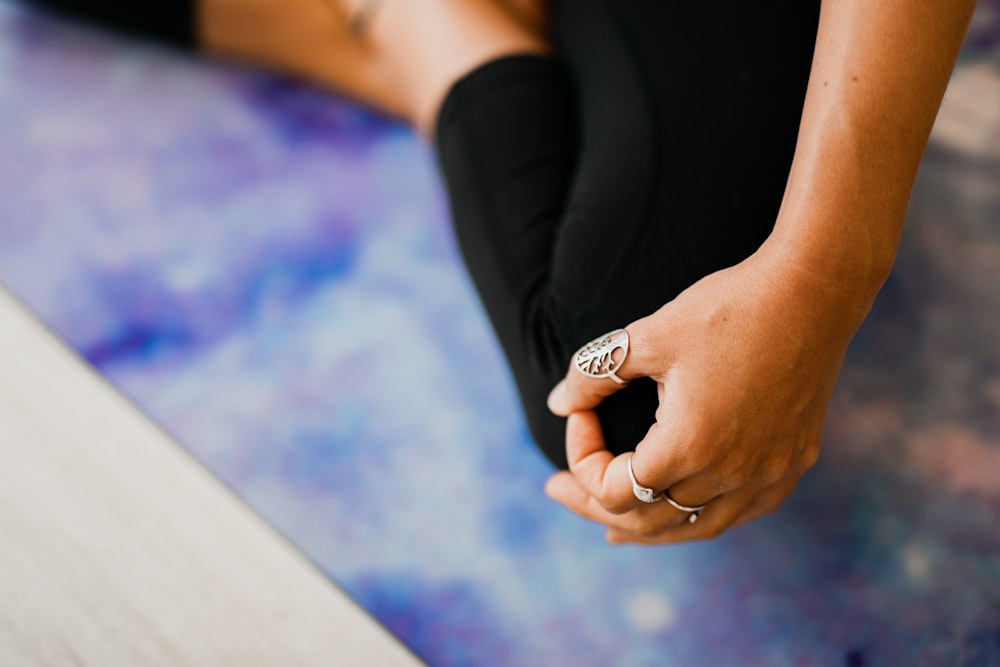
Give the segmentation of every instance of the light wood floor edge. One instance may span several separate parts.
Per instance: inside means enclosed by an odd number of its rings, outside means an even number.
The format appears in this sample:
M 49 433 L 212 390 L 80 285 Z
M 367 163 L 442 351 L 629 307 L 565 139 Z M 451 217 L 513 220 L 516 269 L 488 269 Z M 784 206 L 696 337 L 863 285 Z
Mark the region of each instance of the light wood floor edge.
M 61 666 L 369 665 L 392 667 L 421 664 L 411 653 L 349 599 L 317 569 L 54 336 L 4 290 L 0 291 L 0 664 L 33 667 Z

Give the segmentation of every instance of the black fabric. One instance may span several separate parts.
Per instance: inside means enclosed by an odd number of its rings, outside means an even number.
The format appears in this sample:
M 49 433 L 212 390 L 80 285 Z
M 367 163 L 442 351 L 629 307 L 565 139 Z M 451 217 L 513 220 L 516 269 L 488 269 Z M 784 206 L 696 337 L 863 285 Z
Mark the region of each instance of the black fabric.
M 120 32 L 139 36 L 186 50 L 195 49 L 197 44 L 196 8 L 192 0 L 168 0 L 164 2 L 136 3 L 111 0 L 28 0 L 26 4 L 42 8 L 55 13 Z
M 653 312 L 699 278 L 744 259 L 760 245 L 773 227 L 791 162 L 818 23 L 819 0 L 780 0 L 770 3 L 673 3 L 660 0 L 574 0 L 552 3 L 551 25 L 557 57 L 515 56 L 488 63 L 454 85 L 439 114 L 436 137 L 440 163 L 448 187 L 456 233 L 467 264 L 510 363 L 531 431 L 538 445 L 556 466 L 565 467 L 564 420 L 551 416 L 544 404 L 549 390 L 566 373 L 571 353 L 591 338 Z M 196 8 L 192 2 L 175 1 L 138 6 L 107 0 L 33 0 L 32 4 L 184 48 L 196 47 Z M 610 450 L 631 451 L 653 422 L 657 399 L 653 382 L 639 381 L 605 401 L 598 410 Z
M 818 23 L 818 3 L 789 0 L 765 5 L 734 3 L 664 3 L 660 0 L 574 0 L 555 7 L 552 22 L 558 57 L 514 56 L 489 63 L 459 81 L 449 93 L 439 115 L 436 136 L 440 164 L 447 183 L 457 237 L 469 269 L 509 361 L 534 439 L 555 466 L 565 467 L 564 420 L 552 416 L 545 407 L 546 394 L 566 372 L 572 352 L 589 339 L 651 313 L 701 277 L 742 260 L 759 247 L 773 226 L 791 163 Z M 640 380 L 607 400 L 598 410 L 610 450 L 631 451 L 653 422 L 657 399 L 654 383 Z

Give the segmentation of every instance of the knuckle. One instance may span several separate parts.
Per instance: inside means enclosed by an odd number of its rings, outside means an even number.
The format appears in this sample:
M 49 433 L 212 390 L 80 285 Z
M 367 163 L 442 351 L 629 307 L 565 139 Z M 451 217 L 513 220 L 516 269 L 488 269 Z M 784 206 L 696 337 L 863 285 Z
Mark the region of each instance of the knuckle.
M 632 507 L 628 504 L 623 502 L 600 501 L 600 505 L 607 511 L 616 515 L 622 515 L 629 511 Z
M 741 488 L 749 483 L 754 479 L 756 471 L 752 465 L 738 464 L 734 462 L 730 462 L 730 464 L 715 470 L 710 474 L 706 476 L 706 480 L 711 483 L 717 494 L 723 494 Z
M 755 477 L 755 471 L 748 466 L 742 466 L 744 467 L 737 468 L 728 472 L 727 477 L 730 488 L 740 488 L 750 483 Z
M 758 477 L 765 487 L 776 483 L 787 476 L 792 467 L 788 461 L 784 458 L 775 460 L 769 462 L 763 466 Z
M 685 461 L 691 470 L 699 472 L 710 470 L 718 467 L 718 462 L 712 454 L 692 446 L 689 450 Z
M 621 497 L 613 493 L 610 487 L 602 483 L 599 487 L 599 492 L 596 498 L 598 504 L 605 510 L 613 514 L 623 514 L 631 509 L 631 504 L 629 500 Z

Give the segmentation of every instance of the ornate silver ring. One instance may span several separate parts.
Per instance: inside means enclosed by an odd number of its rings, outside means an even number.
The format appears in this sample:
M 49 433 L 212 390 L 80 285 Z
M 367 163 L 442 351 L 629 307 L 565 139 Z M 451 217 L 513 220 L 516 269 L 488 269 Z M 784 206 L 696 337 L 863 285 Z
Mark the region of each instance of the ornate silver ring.
M 574 366 L 585 376 L 598 379 L 607 377 L 622 385 L 628 382 L 617 376 L 616 372 L 624 362 L 627 356 L 629 347 L 629 335 L 624 329 L 617 329 L 594 339 L 580 348 L 574 358 Z

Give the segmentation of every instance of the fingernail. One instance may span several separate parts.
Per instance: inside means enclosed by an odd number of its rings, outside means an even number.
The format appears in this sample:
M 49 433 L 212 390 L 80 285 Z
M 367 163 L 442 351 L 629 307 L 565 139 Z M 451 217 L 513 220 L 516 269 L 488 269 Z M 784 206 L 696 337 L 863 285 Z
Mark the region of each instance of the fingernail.
M 564 378 L 552 389 L 547 398 L 547 407 L 554 413 L 559 414 L 565 400 L 566 386 L 566 382 Z

